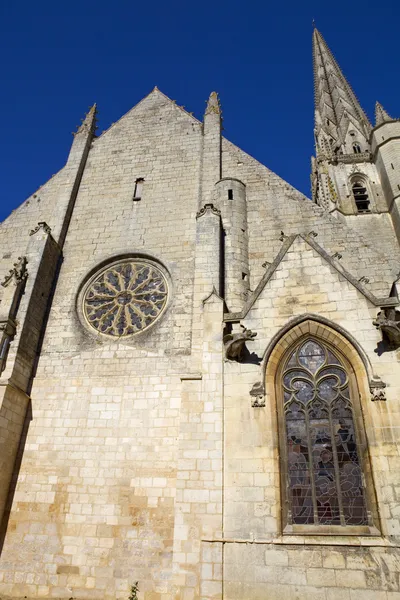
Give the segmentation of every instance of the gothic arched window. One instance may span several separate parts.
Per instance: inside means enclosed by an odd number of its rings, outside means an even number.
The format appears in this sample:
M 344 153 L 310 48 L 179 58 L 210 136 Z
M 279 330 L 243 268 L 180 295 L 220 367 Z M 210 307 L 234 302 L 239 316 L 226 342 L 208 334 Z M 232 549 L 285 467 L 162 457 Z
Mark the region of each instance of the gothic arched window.
M 353 145 L 353 152 L 356 154 L 360 154 L 361 152 L 361 147 L 359 143 L 358 142 L 354 142 Z
M 369 207 L 370 203 L 367 190 L 366 183 L 362 179 L 358 179 L 352 183 L 352 190 L 356 206 L 358 212 L 368 212 L 370 211 Z
M 286 518 L 288 525 L 323 526 L 368 526 L 368 521 L 361 452 L 362 440 L 361 433 L 356 425 L 360 421 L 354 411 L 355 401 L 358 397 L 357 386 L 351 367 L 334 349 L 319 340 L 308 337 L 290 351 L 280 371 L 278 385 L 283 408 L 284 429 L 282 447 L 286 502 Z

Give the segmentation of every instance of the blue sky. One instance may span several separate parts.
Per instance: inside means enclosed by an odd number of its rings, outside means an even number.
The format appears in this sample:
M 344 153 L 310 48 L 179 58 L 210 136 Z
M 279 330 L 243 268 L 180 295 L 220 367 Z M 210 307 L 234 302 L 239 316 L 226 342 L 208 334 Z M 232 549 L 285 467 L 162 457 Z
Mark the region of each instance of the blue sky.
M 392 116 L 400 116 L 399 55 L 397 37 L 400 9 L 399 0 L 385 0 L 381 9 L 375 4 L 368 10 L 353 0 L 326 2 L 314 0 L 283 0 L 279 2 L 226 0 L 209 2 L 139 2 L 120 0 L 90 2 L 86 0 L 52 1 L 4 0 L 0 8 L 0 31 L 2 92 L 1 96 L 2 130 L 0 148 L 1 180 L 0 221 L 62 167 L 66 159 L 74 131 L 91 103 L 98 102 L 100 132 L 116 121 L 155 86 L 201 119 L 207 98 L 212 89 L 219 92 L 223 108 L 225 136 L 309 196 L 310 155 L 313 151 L 313 83 L 311 41 L 313 17 L 371 119 L 375 100 L 379 100 Z

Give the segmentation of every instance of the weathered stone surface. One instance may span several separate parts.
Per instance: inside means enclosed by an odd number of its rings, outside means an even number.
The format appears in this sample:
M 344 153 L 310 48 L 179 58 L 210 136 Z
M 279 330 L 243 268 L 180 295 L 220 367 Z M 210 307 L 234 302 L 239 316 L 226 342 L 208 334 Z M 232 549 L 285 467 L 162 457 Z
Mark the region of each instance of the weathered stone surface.
M 396 213 L 386 202 L 396 183 L 379 175 L 400 155 L 394 144 L 376 150 L 376 162 L 363 163 L 363 173 L 372 180 L 374 208 L 370 214 L 357 214 L 347 191 L 355 160 L 332 160 L 319 173 L 321 186 L 329 173 L 341 194 L 332 216 L 327 203 L 314 204 L 261 164 L 221 136 L 221 108 L 216 94 L 211 95 L 203 125 L 156 89 L 98 138 L 94 138 L 95 108 L 75 136 L 66 166 L 22 205 L 0 226 L 0 281 L 6 278 L 18 257 L 26 257 L 28 277 L 16 311 L 14 288 L 0 286 L 2 321 L 12 318 L 15 329 L 0 382 L 0 499 L 5 537 L 0 563 L 0 598 L 128 599 L 131 584 L 139 580 L 139 597 L 148 600 L 275 600 L 395 599 L 400 594 L 398 576 L 400 561 L 399 367 L 396 351 L 386 347 L 373 323 L 380 308 L 398 303 L 392 285 L 398 274 L 400 251 L 396 236 Z M 302 336 L 313 336 L 334 345 L 352 366 L 360 402 L 357 424 L 367 440 L 363 447 L 371 510 L 371 525 L 362 530 L 285 531 L 284 485 L 281 440 L 285 435 L 277 379 L 286 350 Z M 108 336 L 88 324 L 82 302 L 103 267 L 126 258 L 137 258 L 160 268 L 168 298 L 160 318 L 138 334 L 126 337 Z M 224 342 L 242 328 L 256 332 L 238 360 L 226 360 Z M 129 286 L 112 280 L 114 305 L 129 305 Z M 388 126 L 395 137 L 396 121 L 383 121 L 378 130 Z M 141 180 L 141 195 L 133 200 L 136 181 Z M 158 300 L 146 292 L 145 307 Z

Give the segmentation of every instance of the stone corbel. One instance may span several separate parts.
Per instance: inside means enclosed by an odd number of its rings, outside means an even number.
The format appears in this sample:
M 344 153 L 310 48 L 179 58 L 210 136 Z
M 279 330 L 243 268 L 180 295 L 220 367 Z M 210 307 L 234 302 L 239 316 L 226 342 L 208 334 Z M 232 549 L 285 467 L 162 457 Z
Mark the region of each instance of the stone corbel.
M 231 333 L 224 336 L 223 341 L 225 348 L 225 353 L 226 359 L 231 360 L 235 360 L 239 362 L 243 361 L 243 356 L 246 342 L 253 341 L 257 334 L 257 333 L 241 325 L 243 331 L 241 332 L 231 334 Z
M 265 407 L 265 389 L 261 382 L 256 382 L 253 386 L 251 390 L 250 389 L 251 403 L 252 407 Z
M 387 339 L 389 343 L 389 349 L 393 350 L 400 347 L 400 312 L 392 307 L 388 307 L 382 309 L 378 314 L 376 319 L 373 321 L 373 325 L 378 329 L 380 329 Z
M 385 390 L 386 386 L 386 383 L 382 381 L 379 377 L 373 377 L 370 381 L 370 385 L 371 401 L 386 401 L 386 394 Z

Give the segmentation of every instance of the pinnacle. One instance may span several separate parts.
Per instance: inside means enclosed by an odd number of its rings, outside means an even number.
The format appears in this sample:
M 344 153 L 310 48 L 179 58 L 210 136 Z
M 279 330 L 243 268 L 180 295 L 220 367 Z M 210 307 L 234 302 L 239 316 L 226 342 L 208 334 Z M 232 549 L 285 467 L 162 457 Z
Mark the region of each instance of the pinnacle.
M 377 100 L 375 107 L 375 124 L 376 126 L 381 124 L 385 122 L 389 122 L 393 120 L 387 112 L 379 102 Z
M 206 115 L 209 114 L 214 113 L 220 115 L 221 115 L 221 108 L 219 98 L 217 92 L 213 91 L 211 93 L 207 102 L 207 105 L 205 113 Z
M 97 127 L 97 105 L 95 102 L 89 109 L 77 130 L 73 135 L 77 135 L 83 132 L 90 133 L 94 134 Z

